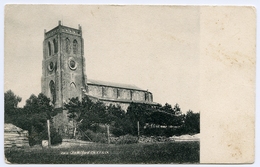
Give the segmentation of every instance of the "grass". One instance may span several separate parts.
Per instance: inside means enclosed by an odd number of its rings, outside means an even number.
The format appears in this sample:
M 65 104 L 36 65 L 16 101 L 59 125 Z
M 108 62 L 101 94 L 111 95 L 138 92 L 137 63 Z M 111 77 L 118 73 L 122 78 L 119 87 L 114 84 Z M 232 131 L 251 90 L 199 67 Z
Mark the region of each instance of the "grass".
M 160 164 L 181 163 L 199 163 L 200 150 L 200 146 L 199 142 L 172 142 L 170 143 L 148 143 L 144 144 L 140 143 L 137 144 L 119 145 L 96 144 L 96 143 L 85 146 L 76 146 L 69 148 L 58 148 L 36 149 L 28 148 L 30 149 L 13 149 L 5 150 L 5 155 L 8 161 L 14 164 L 130 164 L 155 164 L 162 163 Z

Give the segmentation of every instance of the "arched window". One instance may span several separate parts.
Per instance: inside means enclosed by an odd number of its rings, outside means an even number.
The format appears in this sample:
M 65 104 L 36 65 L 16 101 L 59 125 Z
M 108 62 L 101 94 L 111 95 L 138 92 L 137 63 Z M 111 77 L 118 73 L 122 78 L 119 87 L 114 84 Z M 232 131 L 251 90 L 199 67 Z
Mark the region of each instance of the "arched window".
M 67 37 L 66 40 L 66 53 L 70 53 L 70 41 Z
M 76 85 L 73 81 L 70 85 L 70 98 L 77 97 L 78 95 L 76 87 Z
M 54 49 L 54 53 L 57 53 L 58 51 L 58 44 L 56 40 L 57 39 L 53 39 Z
M 75 83 L 73 81 L 70 85 L 71 89 L 75 89 L 76 87 Z
M 74 40 L 73 43 L 73 54 L 77 54 L 78 49 L 78 45 L 77 40 Z
M 51 44 L 52 43 L 48 42 L 48 51 L 49 57 L 51 54 Z
M 56 95 L 55 84 L 53 80 L 51 80 L 49 84 L 49 88 L 50 90 L 52 103 L 55 104 L 56 100 Z

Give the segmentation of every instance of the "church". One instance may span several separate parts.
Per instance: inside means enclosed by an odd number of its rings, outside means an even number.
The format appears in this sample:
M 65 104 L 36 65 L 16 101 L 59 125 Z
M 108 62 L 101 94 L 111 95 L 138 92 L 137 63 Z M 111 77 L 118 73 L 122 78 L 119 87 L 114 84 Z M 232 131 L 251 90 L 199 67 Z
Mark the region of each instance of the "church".
M 122 109 L 126 111 L 131 102 L 140 103 L 145 103 L 155 105 L 158 103 L 153 102 L 153 94 L 147 90 L 142 89 L 134 85 L 113 83 L 88 79 L 86 73 L 84 53 L 84 41 L 81 27 L 79 24 L 78 29 L 65 26 L 59 20 L 58 26 L 48 31 L 44 30 L 43 53 L 42 70 L 41 87 L 42 93 L 49 97 L 56 108 L 63 108 L 64 103 L 73 97 L 79 97 L 79 99 L 86 96 L 96 101 L 102 101 L 107 105 L 111 104 L 120 105 Z
M 68 102 L 69 98 L 77 97 L 81 100 L 83 96 L 87 96 L 94 101 L 100 101 L 107 105 L 120 105 L 123 110 L 126 111 L 131 102 L 140 103 L 144 103 L 153 105 L 157 105 L 158 103 L 153 102 L 153 94 L 147 90 L 142 89 L 134 85 L 113 83 L 88 79 L 86 73 L 84 53 L 84 41 L 82 35 L 82 29 L 79 24 L 78 29 L 65 26 L 59 20 L 58 26 L 48 31 L 44 30 L 43 53 L 42 69 L 41 88 L 43 94 L 50 98 L 53 105 L 57 108 L 63 108 L 64 103 Z M 67 111 L 63 110 L 63 112 L 56 115 L 53 120 L 55 128 L 64 132 L 69 129 L 69 124 L 67 116 Z

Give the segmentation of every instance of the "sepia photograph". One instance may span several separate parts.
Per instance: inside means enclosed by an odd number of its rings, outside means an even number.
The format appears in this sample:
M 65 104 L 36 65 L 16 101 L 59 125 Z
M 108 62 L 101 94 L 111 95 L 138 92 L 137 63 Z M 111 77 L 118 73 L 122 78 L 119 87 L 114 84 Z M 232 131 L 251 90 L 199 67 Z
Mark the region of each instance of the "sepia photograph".
M 4 25 L 4 145 L 5 163 L 10 164 L 188 164 L 211 163 L 252 163 L 254 159 L 254 104 L 255 78 L 255 9 L 250 7 L 212 7 L 161 5 L 20 5 L 10 4 L 5 6 Z M 240 126 L 233 127 L 233 122 L 243 122 L 248 129 Z M 246 107 L 247 111 L 242 119 L 241 113 Z M 241 96 L 247 101 L 236 101 Z M 242 133 L 247 137 L 243 137 L 233 136 Z M 250 17 L 251 21 L 241 23 Z

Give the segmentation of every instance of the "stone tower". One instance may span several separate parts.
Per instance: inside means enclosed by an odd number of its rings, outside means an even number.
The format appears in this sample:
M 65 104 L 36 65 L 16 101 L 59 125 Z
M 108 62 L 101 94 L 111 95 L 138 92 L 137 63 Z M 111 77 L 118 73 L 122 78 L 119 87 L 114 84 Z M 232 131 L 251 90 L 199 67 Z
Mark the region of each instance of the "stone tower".
M 82 98 L 83 91 L 86 87 L 86 75 L 84 74 L 85 70 L 84 47 L 81 26 L 79 25 L 78 29 L 67 27 L 62 25 L 60 20 L 58 26 L 47 32 L 46 33 L 46 29 L 44 33 L 43 50 L 42 73 L 42 78 L 41 83 L 42 93 L 49 97 L 56 108 L 63 107 L 64 102 L 66 102 L 69 98 L 76 97 Z

